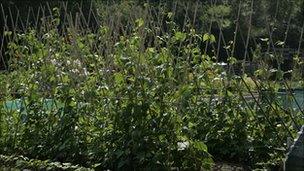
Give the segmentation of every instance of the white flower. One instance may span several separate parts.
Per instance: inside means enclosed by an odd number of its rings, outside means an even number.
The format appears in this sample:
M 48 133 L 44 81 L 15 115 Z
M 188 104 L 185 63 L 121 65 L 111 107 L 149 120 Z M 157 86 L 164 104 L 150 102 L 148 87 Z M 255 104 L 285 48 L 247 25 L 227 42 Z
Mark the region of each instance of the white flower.
M 185 142 L 179 142 L 177 143 L 178 147 L 178 151 L 182 151 L 189 147 L 189 145 L 190 145 L 188 141 L 183 141 Z
M 84 75 L 87 76 L 88 76 L 89 73 L 88 72 L 86 68 L 83 68 L 84 72 Z
M 74 62 L 74 64 L 78 65 L 76 66 L 81 66 L 81 63 L 79 59 L 76 59 Z

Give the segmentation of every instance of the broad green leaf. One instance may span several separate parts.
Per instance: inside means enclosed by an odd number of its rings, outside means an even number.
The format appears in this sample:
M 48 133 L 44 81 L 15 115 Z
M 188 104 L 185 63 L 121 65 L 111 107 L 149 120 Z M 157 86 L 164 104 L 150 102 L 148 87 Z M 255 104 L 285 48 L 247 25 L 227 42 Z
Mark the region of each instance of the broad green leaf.
M 137 27 L 142 27 L 144 24 L 144 20 L 141 18 L 136 20 Z
M 207 33 L 203 35 L 203 40 L 204 42 L 210 39 L 210 37 L 208 33 Z
M 184 41 L 186 38 L 186 34 L 181 32 L 176 32 L 175 35 L 175 40 L 180 41 Z
M 211 34 L 209 37 L 210 37 L 210 42 L 212 43 L 216 42 L 215 36 Z
M 206 145 L 202 142 L 198 141 L 193 141 L 195 142 L 192 142 L 194 148 L 195 148 L 201 151 L 207 152 L 208 149 Z

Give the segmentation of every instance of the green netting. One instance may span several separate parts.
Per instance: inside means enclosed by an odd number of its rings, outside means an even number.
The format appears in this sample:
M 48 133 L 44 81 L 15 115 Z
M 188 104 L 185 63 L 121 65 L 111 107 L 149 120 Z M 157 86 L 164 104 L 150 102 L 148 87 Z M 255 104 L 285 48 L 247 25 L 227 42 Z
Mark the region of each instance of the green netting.
M 298 89 L 296 90 L 292 91 L 294 92 L 283 91 L 279 92 L 278 95 L 279 100 L 282 104 L 284 108 L 291 108 L 297 111 L 298 111 L 304 108 L 304 90 Z M 291 94 L 292 93 L 292 96 Z
M 20 99 L 15 99 L 17 100 L 13 100 L 4 102 L 3 106 L 6 111 L 22 110 L 26 111 L 26 103 L 25 101 Z M 63 104 L 61 103 L 59 103 L 52 99 L 46 99 L 42 101 L 43 105 L 43 109 L 46 110 L 51 110 L 51 109 L 63 107 Z

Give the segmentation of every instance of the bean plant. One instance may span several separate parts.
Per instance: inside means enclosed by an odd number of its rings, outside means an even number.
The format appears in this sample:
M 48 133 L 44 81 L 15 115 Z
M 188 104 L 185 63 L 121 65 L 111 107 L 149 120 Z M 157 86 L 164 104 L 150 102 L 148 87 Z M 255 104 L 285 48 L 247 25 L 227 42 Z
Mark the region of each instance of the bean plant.
M 296 134 L 295 124 L 304 118 L 292 116 L 279 106 L 278 102 L 268 97 L 277 91 L 277 83 L 270 85 L 267 68 L 260 68 L 251 79 L 246 75 L 235 75 L 216 63 L 216 56 L 206 51 L 205 46 L 214 44 L 217 40 L 213 34 L 199 32 L 190 24 L 183 28 L 179 27 L 171 17 L 172 13 L 166 13 L 166 32 L 159 34 L 159 28 L 152 27 L 146 20 L 139 18 L 133 22 L 129 32 L 118 35 L 113 33 L 108 25 L 101 25 L 97 31 L 81 30 L 70 25 L 63 34 L 57 30 L 58 18 L 50 21 L 48 27 L 40 31 L 33 29 L 14 35 L 6 33 L 13 37 L 6 55 L 10 56 L 9 71 L 0 75 L 1 83 L 0 106 L 0 153 L 6 155 L 22 155 L 33 159 L 65 162 L 101 170 L 105 169 L 120 170 L 162 169 L 169 170 L 175 168 L 200 170 L 201 169 L 211 169 L 214 161 L 225 161 L 244 164 L 251 168 L 261 168 L 270 167 L 281 163 L 287 148 L 286 140 Z M 244 96 L 255 92 L 264 95 L 262 99 L 245 100 Z M 8 102 L 15 102 L 18 100 L 19 107 L 15 109 L 7 107 Z M 234 66 L 234 60 L 228 60 L 229 66 Z

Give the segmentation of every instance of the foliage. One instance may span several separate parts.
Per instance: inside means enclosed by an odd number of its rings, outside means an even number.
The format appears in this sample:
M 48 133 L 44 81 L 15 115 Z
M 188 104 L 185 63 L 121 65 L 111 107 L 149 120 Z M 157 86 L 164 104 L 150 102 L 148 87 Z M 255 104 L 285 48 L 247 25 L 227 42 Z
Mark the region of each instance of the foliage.
M 174 74 L 172 70 L 166 70 L 166 61 L 173 61 L 173 57 L 166 48 L 162 48 L 160 53 L 152 48 L 147 49 L 147 53 L 141 52 L 139 30 L 143 26 L 138 19 L 138 27 L 130 37 L 121 37 L 120 41 L 116 43 L 110 61 L 107 57 L 97 53 L 95 45 L 107 34 L 105 28 L 101 28 L 99 34 L 89 34 L 81 35 L 74 32 L 73 28 L 67 31 L 68 39 L 59 35 L 55 28 L 41 35 L 34 30 L 24 34 L 19 34 L 14 42 L 10 42 L 8 53 L 11 57 L 10 66 L 11 72 L 6 76 L 8 92 L 17 93 L 22 99 L 24 107 L 16 111 L 3 109 L 0 117 L 9 122 L 3 122 L 2 126 L 1 153 L 22 155 L 43 160 L 49 159 L 80 164 L 86 166 L 100 161 L 100 168 L 160 168 L 180 167 L 185 168 L 210 168 L 212 161 L 203 142 L 186 135 L 182 130 L 184 124 L 183 117 L 172 104 L 181 94 L 176 94 L 176 90 L 170 90 L 172 83 L 176 81 L 170 75 Z M 53 99 L 56 103 L 50 110 L 43 108 L 45 99 Z M 3 99 L 6 101 L 15 98 L 8 95 Z M 179 143 L 187 143 L 186 147 L 179 147 Z
M 34 159 L 67 162 L 101 170 L 106 169 L 120 170 L 125 169 L 170 169 L 174 167 L 198 170 L 202 168 L 210 169 L 214 159 L 245 164 L 252 168 L 266 168 L 280 163 L 287 148 L 285 140 L 296 135 L 296 123 L 303 122 L 300 114 L 290 115 L 293 109 L 283 110 L 277 102 L 278 83 L 285 81 L 280 69 L 274 70 L 267 57 L 261 58 L 259 48 L 252 54 L 260 64 L 256 74 L 250 78 L 246 75 L 236 75 L 231 72 L 231 67 L 237 63 L 232 53 L 228 61 L 228 69 L 216 64 L 217 60 L 215 55 L 207 52 L 207 46 L 215 44 L 218 40 L 215 35 L 197 30 L 190 24 L 179 25 L 175 21 L 173 12 L 162 11 L 160 15 L 166 19 L 161 21 L 164 31 L 145 15 L 141 18 L 134 18 L 123 15 L 133 9 L 142 10 L 131 5 L 119 13 L 122 24 L 126 22 L 128 27 L 121 29 L 121 24 L 114 17 L 102 22 L 102 26 L 95 32 L 83 30 L 70 26 L 63 35 L 57 30 L 58 18 L 54 18 L 45 29 L 38 30 L 34 29 L 15 35 L 9 44 L 10 72 L 0 75 L 1 94 L 0 122 L 0 153 L 6 155 L 21 155 Z M 20 100 L 22 104 L 16 111 L 5 107 L 8 101 Z M 257 92 L 262 100 L 246 100 L 243 96 Z M 229 16 L 230 8 L 224 5 L 213 9 L 225 11 L 225 17 Z M 208 14 L 220 17 L 221 13 L 210 10 Z M 270 78 L 275 72 L 277 74 L 274 85 Z M 52 101 L 50 108 L 45 106 L 46 101 Z M 279 61 L 279 56 L 274 56 L 275 60 Z M 107 17 L 109 13 L 99 14 Z
M 70 164 L 72 163 L 67 163 L 51 162 L 47 160 L 45 161 L 29 159 L 23 156 L 8 156 L 0 155 L 0 158 L 1 166 L 10 167 L 22 169 L 41 170 L 67 170 L 86 171 L 90 171 L 94 169 L 90 169 L 82 167 L 75 165 Z M 3 169 L 2 167 L 0 168 Z

